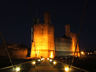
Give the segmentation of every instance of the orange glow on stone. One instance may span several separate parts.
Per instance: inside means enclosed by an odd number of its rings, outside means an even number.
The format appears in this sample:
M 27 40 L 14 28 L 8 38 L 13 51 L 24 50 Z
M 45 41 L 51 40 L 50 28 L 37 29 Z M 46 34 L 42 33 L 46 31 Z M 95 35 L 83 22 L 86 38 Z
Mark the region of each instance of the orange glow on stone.
M 74 56 L 76 56 L 80 57 L 79 48 L 79 44 L 77 44 L 77 49 L 76 46 L 77 39 L 76 35 L 73 35 L 72 38 L 72 51 Z M 76 47 L 76 51 L 75 49 Z M 74 54 L 74 52 L 75 52 L 75 53 Z
M 34 34 L 33 38 L 34 36 L 31 50 L 31 57 L 34 58 L 34 57 L 39 58 L 44 57 L 45 58 L 52 57 L 53 59 L 54 55 L 53 53 L 54 49 L 54 28 L 51 26 L 47 24 L 35 24 L 34 27 Z
M 48 57 L 53 58 L 54 58 L 54 54 L 53 51 L 50 51 L 50 56 Z

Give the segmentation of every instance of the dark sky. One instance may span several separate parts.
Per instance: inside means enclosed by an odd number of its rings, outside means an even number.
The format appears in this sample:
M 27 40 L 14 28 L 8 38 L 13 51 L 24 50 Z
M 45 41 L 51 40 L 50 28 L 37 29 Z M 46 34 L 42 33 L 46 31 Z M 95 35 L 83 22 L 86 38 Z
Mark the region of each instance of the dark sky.
M 1 16 L 0 27 L 0 32 L 2 32 L 7 41 L 7 43 L 15 43 L 24 44 L 30 47 L 30 32 L 31 26 L 33 23 L 33 18 L 35 17 L 39 17 L 42 24 L 43 20 L 43 15 L 46 11 L 50 12 L 51 16 L 51 23 L 54 24 L 55 28 L 55 37 L 61 36 L 64 35 L 64 25 L 66 24 L 70 24 L 71 26 L 71 31 L 77 33 L 79 33 L 79 29 L 81 29 L 80 36 L 80 41 L 79 39 L 80 44 L 80 48 L 91 49 L 96 49 L 95 41 L 96 39 L 96 30 L 95 32 L 96 26 L 96 9 L 95 0 L 88 0 L 88 2 L 89 3 L 87 3 L 87 0 L 85 4 L 84 0 L 31 0 L 12 0 L 6 0 L 8 1 L 4 1 L 0 2 L 1 8 L 0 9 L 1 13 L 0 18 Z

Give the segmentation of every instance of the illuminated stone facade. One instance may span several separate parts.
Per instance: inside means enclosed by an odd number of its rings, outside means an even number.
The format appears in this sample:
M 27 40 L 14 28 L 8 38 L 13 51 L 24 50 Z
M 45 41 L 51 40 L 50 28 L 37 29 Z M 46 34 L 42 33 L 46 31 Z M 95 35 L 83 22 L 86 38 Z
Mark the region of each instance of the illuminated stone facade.
M 76 56 L 80 56 L 79 49 L 79 42 L 77 41 L 78 39 L 78 37 L 76 33 L 74 33 L 70 32 L 70 24 L 66 24 L 68 25 L 65 25 L 65 34 L 66 36 L 71 38 L 72 40 L 72 46 L 71 47 L 72 55 Z
M 53 25 L 50 24 L 50 19 L 48 14 L 47 12 L 44 16 L 44 24 L 34 24 L 33 29 L 33 36 L 32 34 L 33 38 L 31 50 L 31 57 L 34 58 L 40 58 L 42 57 L 49 58 L 47 57 L 54 58 L 54 53 L 55 55 L 54 51 L 55 53 L 54 48 L 54 29 Z
M 70 32 L 70 26 L 68 23 L 65 27 L 65 35 L 64 37 L 56 38 L 55 40 L 55 44 L 54 41 L 54 27 L 50 22 L 50 17 L 47 12 L 44 16 L 44 24 L 42 24 L 38 23 L 34 24 L 33 29 L 32 38 L 31 53 L 31 58 L 39 58 L 43 57 L 48 58 L 46 57 L 54 58 L 55 54 L 58 56 L 63 56 L 61 55 L 65 56 L 69 55 L 74 56 L 80 56 L 79 51 L 79 42 L 78 44 L 77 41 L 77 35 L 74 33 Z M 76 42 L 77 43 L 77 47 L 76 44 Z
M 70 31 L 70 25 L 68 24 L 66 25 L 65 26 L 65 33 L 63 37 L 59 37 L 55 39 L 55 43 L 56 47 L 55 45 L 56 49 L 56 56 L 80 56 L 79 49 L 79 43 L 77 42 L 77 38 L 78 38 L 76 34 L 71 32 Z M 76 46 L 76 44 L 77 44 L 77 45 Z
M 17 44 L 10 44 L 7 46 L 8 48 L 7 47 L 9 54 L 11 58 L 16 59 L 26 59 L 27 57 L 28 51 L 26 47 L 25 46 L 21 46 Z M 0 47 L 0 56 L 7 57 L 8 57 L 8 55 L 5 49 L 4 48 L 6 47 Z

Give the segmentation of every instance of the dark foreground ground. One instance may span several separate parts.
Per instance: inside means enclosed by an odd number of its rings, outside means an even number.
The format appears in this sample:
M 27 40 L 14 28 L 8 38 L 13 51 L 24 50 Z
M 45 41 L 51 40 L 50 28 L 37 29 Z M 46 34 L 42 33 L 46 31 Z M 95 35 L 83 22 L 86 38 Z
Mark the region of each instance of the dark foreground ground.
M 73 63 L 72 60 L 73 58 L 69 58 L 63 57 L 56 58 L 56 60 L 61 61 L 64 63 L 66 63 L 77 67 L 85 69 L 90 72 L 96 72 L 96 55 L 87 55 L 89 56 L 84 56 L 80 58 L 74 58 L 74 59 Z M 6 57 L 7 58 L 0 57 L 0 68 L 6 67 L 11 65 L 11 64 L 8 58 Z M 31 59 L 12 59 L 12 62 L 14 65 L 17 64 L 29 61 L 31 61 Z
M 84 57 L 83 57 L 77 60 L 75 64 L 75 61 L 74 64 L 72 65 L 74 65 L 81 68 L 85 69 L 91 72 L 96 72 L 96 55 L 89 55 Z
M 16 65 L 24 62 L 31 61 L 31 59 L 10 59 L 12 60 L 12 64 L 11 65 L 11 63 L 9 59 L 9 58 L 5 57 L 0 57 L 0 68 L 5 68 L 3 67 L 11 66 L 13 63 L 13 65 Z
M 86 72 L 85 71 L 77 68 L 75 68 L 72 66 L 71 65 L 69 69 L 69 66 L 59 61 L 50 59 L 48 59 L 50 60 L 46 59 L 39 61 L 37 61 L 41 59 L 36 59 L 38 60 L 32 60 L 16 66 L 18 67 L 21 69 L 18 71 L 17 70 L 15 65 L 14 67 L 10 67 L 2 69 L 1 68 L 0 72 Z M 36 64 L 33 64 L 34 61 L 36 61 Z M 55 65 L 54 63 L 55 61 Z M 66 70 L 67 67 L 67 71 Z
M 74 58 L 74 61 L 73 58 L 72 57 L 70 58 L 66 57 L 64 58 L 62 57 L 58 58 L 58 60 L 64 62 L 62 63 L 66 63 L 77 67 L 85 69 L 90 72 L 96 72 L 96 55 L 87 55 L 85 56 L 84 56 L 80 58 Z M 73 61 L 72 63 L 72 59 Z

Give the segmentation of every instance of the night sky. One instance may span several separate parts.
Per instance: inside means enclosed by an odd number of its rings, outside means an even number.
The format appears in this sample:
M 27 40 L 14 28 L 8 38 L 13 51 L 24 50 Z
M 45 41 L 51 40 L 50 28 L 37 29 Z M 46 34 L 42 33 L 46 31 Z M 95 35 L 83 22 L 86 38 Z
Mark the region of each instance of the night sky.
M 86 3 L 84 2 L 85 0 L 31 0 L 33 1 L 25 0 L 21 1 L 19 0 L 13 1 L 15 0 L 6 0 L 8 1 L 4 1 L 0 2 L 1 4 L 0 9 L 1 13 L 0 18 L 1 18 L 0 23 L 0 32 L 2 32 L 8 44 L 9 43 L 13 43 L 24 44 L 28 46 L 30 49 L 30 43 L 31 35 L 30 33 L 31 27 L 33 24 L 33 18 L 37 17 L 38 18 L 40 19 L 40 23 L 43 23 L 43 16 L 44 12 L 48 11 L 50 13 L 51 17 L 51 22 L 55 27 L 55 37 L 59 37 L 64 35 L 64 30 L 65 32 L 64 25 L 66 24 L 70 24 L 71 26 L 71 31 L 75 33 L 79 33 L 80 32 L 79 42 L 80 44 L 80 48 L 83 49 L 96 49 L 96 43 L 95 45 L 96 35 L 96 4 L 95 0 L 88 0 L 88 2 L 86 1 Z M 79 31 L 80 30 L 82 31 Z

